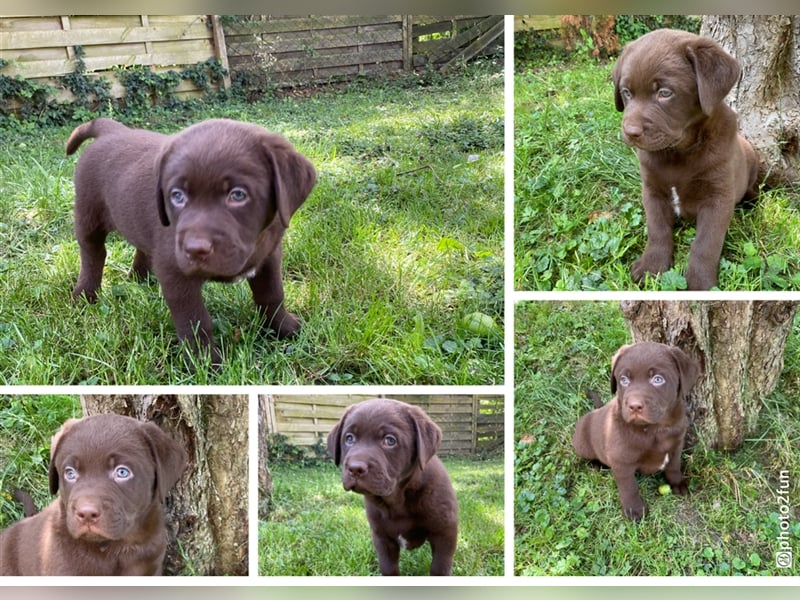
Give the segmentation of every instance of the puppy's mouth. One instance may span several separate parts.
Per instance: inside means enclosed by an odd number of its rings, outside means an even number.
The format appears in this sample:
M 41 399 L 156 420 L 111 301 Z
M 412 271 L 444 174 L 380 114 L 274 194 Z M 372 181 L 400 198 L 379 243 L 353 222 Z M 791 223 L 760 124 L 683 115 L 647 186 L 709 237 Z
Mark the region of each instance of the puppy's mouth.
M 103 542 L 112 541 L 116 538 L 97 525 L 75 525 L 69 530 L 73 538 L 93 543 L 99 543 Z
M 364 495 L 368 495 L 382 497 L 390 496 L 394 491 L 395 487 L 394 482 L 384 479 L 377 481 L 361 477 L 354 477 L 343 473 L 342 479 L 342 483 L 345 490 Z

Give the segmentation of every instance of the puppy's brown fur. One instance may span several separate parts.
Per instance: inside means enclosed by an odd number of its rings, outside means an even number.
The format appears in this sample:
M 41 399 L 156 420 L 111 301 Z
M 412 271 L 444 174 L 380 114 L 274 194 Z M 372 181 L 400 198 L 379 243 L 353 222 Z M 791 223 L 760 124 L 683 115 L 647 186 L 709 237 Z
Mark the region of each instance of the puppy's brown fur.
M 418 407 L 388 399 L 372 399 L 349 407 L 327 437 L 328 449 L 337 466 L 341 464 L 341 475 L 344 489 L 364 495 L 367 515 L 382 575 L 399 575 L 399 548 L 414 549 L 429 541 L 432 549 L 431 575 L 450 575 L 458 535 L 458 510 L 456 497 L 449 477 L 441 461 L 435 454 L 441 440 L 441 429 Z
M 166 545 L 163 505 L 165 497 L 178 480 L 186 467 L 186 456 L 182 448 L 155 425 L 119 415 L 98 415 L 67 421 L 52 439 L 49 476 L 51 493 L 59 492 L 59 497 L 39 513 L 14 524 L 0 534 L 0 575 L 161 575 Z
M 662 273 L 671 267 L 673 258 L 673 228 L 676 215 L 696 221 L 696 236 L 691 248 L 686 276 L 688 289 L 706 290 L 717 285 L 718 267 L 725 237 L 736 204 L 742 199 L 756 197 L 759 161 L 750 143 L 739 134 L 736 115 L 724 102 L 724 98 L 739 79 L 740 65 L 713 40 L 686 32 L 662 29 L 649 33 L 627 45 L 613 69 L 614 94 L 616 109 L 623 112 L 622 140 L 636 149 L 640 164 L 643 201 L 646 215 L 648 240 L 644 253 L 632 266 L 633 280 L 642 281 L 646 274 Z
M 75 233 L 80 247 L 81 269 L 73 294 L 96 302 L 106 254 L 104 243 L 108 233 L 117 230 L 137 249 L 133 263 L 133 273 L 142 278 L 152 271 L 158 280 L 177 330 L 178 338 L 208 349 L 214 364 L 222 362 L 213 340 L 211 318 L 203 303 L 201 288 L 205 280 L 232 281 L 247 277 L 255 302 L 270 327 L 281 337 L 294 335 L 300 327 L 299 320 L 283 308 L 284 293 L 281 275 L 282 239 L 291 217 L 310 193 L 317 177 L 312 164 L 280 136 L 252 124 L 220 119 L 201 122 L 171 136 L 130 128 L 110 119 L 97 119 L 74 129 L 67 143 L 67 154 L 73 154 L 85 139 L 96 138 L 81 155 L 75 171 Z
M 584 459 L 598 461 L 611 468 L 620 496 L 623 512 L 627 517 L 639 521 L 645 513 L 645 506 L 639 494 L 634 473 L 650 474 L 662 470 L 674 493 L 683 494 L 688 492 L 687 484 L 681 472 L 681 453 L 688 424 L 684 401 L 700 376 L 700 365 L 679 348 L 652 342 L 644 342 L 621 347 L 612 360 L 611 390 L 616 394 L 612 400 L 580 418 L 577 423 L 573 438 L 573 445 L 578 455 Z

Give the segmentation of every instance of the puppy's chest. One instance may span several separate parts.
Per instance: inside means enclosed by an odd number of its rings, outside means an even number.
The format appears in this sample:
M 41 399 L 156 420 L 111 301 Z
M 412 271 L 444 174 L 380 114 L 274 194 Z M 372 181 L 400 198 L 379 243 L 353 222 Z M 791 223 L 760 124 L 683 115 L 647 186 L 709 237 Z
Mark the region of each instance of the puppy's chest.
M 640 459 L 640 467 L 639 471 L 643 473 L 652 473 L 666 469 L 670 461 L 670 453 L 674 451 L 680 440 L 674 428 L 660 428 L 649 426 L 642 429 L 642 435 L 648 438 L 649 443 L 644 446 L 644 450 Z

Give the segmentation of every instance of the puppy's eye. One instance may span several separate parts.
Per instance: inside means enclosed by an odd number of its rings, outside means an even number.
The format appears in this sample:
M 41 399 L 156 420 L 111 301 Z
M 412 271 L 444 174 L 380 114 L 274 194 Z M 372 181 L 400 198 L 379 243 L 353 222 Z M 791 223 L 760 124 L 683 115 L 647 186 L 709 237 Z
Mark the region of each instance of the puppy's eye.
M 651 379 L 651 383 L 656 386 L 658 386 L 663 385 L 666 381 L 664 377 L 662 375 L 656 374 Z
M 187 197 L 184 191 L 178 188 L 173 188 L 170 192 L 170 200 L 171 204 L 177 208 L 181 208 L 185 205 L 187 201 Z
M 623 387 L 627 387 L 630 383 L 629 377 L 625 375 L 621 375 L 619 378 L 619 385 Z
M 235 206 L 243 204 L 247 202 L 249 198 L 248 194 L 243 188 L 237 187 L 231 190 L 228 197 L 228 204 Z
M 346 446 L 351 446 L 355 443 L 356 439 L 355 435 L 351 433 L 346 433 L 343 439 Z
M 74 468 L 70 467 L 65 467 L 63 474 L 65 481 L 72 482 L 78 480 L 78 473 Z
M 630 100 L 632 96 L 632 92 L 627 88 L 621 88 L 620 93 L 623 99 L 626 101 Z
M 386 435 L 384 438 L 384 445 L 387 447 L 393 447 L 397 445 L 397 439 L 392 435 Z
M 122 481 L 127 480 L 133 477 L 133 474 L 129 468 L 123 465 L 120 465 L 115 468 L 114 473 L 114 479 L 118 481 Z
M 657 93 L 659 98 L 669 98 L 673 95 L 673 91 L 667 88 L 660 88 Z

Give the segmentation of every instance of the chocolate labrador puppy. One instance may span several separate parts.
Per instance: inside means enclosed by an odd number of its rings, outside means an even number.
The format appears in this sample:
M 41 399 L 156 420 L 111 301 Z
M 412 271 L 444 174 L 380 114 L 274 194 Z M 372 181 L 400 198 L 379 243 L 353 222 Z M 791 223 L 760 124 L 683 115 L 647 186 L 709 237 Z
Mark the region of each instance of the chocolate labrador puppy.
M 160 575 L 167 543 L 163 512 L 164 498 L 181 476 L 188 462 L 184 450 L 155 425 L 119 415 L 105 414 L 68 420 L 52 439 L 49 475 L 51 493 L 59 492 L 59 497 L 39 513 L 16 523 L 0 534 L 0 575 Z
M 171 136 L 130 128 L 110 119 L 100 118 L 75 128 L 67 143 L 67 154 L 73 154 L 85 139 L 96 138 L 81 155 L 75 171 L 75 234 L 80 247 L 81 270 L 72 296 L 83 296 L 95 303 L 106 255 L 104 242 L 108 233 L 116 230 L 137 248 L 132 271 L 142 279 L 151 271 L 158 280 L 180 339 L 209 350 L 214 366 L 222 362 L 214 344 L 211 319 L 200 293 L 205 280 L 228 282 L 247 278 L 255 303 L 278 338 L 292 336 L 300 329 L 300 321 L 283 307 L 284 293 L 281 275 L 282 239 L 291 217 L 308 196 L 317 178 L 312 164 L 280 136 L 255 125 L 223 119 L 206 120 Z
M 621 347 L 612 359 L 611 389 L 616 395 L 612 400 L 579 418 L 573 437 L 573 446 L 578 455 L 585 459 L 599 462 L 610 467 L 619 491 L 623 512 L 626 517 L 638 521 L 645 514 L 645 507 L 639 494 L 634 473 L 651 474 L 662 469 L 674 493 L 687 494 L 688 488 L 681 472 L 681 454 L 688 425 L 685 407 L 685 399 L 700 376 L 700 365 L 679 348 L 652 342 L 644 342 Z
M 628 44 L 613 69 L 614 94 L 616 109 L 623 112 L 622 140 L 635 148 L 639 159 L 648 238 L 645 253 L 632 265 L 632 278 L 639 283 L 649 274 L 659 274 L 671 268 L 673 257 L 673 228 L 676 215 L 696 221 L 696 236 L 691 248 L 686 276 L 687 285 L 690 290 L 707 290 L 717 285 L 718 267 L 725 237 L 736 204 L 742 199 L 756 197 L 759 162 L 752 145 L 739 134 L 736 115 L 723 100 L 740 76 L 740 65 L 713 40 L 686 32 L 664 29 L 651 32 Z
M 458 534 L 458 506 L 453 486 L 442 462 L 435 454 L 441 440 L 441 429 L 418 407 L 390 399 L 373 399 L 349 406 L 327 437 L 327 447 L 337 466 L 341 465 L 341 476 L 344 489 L 364 495 L 367 516 L 382 575 L 399 575 L 399 548 L 414 549 L 429 541 L 432 549 L 431 575 L 450 575 Z

